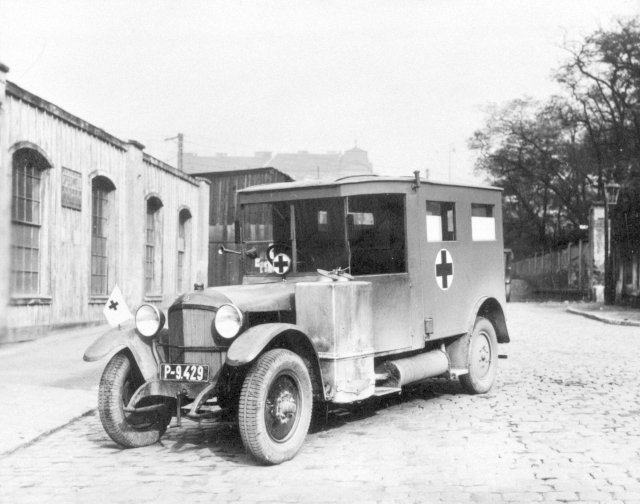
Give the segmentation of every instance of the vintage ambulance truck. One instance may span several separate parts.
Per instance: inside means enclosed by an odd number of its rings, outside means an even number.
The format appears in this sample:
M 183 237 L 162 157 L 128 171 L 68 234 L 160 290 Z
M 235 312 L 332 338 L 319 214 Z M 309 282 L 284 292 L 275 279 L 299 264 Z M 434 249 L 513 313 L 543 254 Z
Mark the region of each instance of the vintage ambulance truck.
M 236 418 L 245 448 L 262 463 L 275 464 L 293 458 L 303 444 L 315 406 L 356 403 L 372 397 L 399 393 L 403 387 L 432 378 L 459 379 L 468 393 L 486 393 L 495 382 L 498 359 L 498 344 L 510 342 L 504 315 L 505 293 L 500 189 L 421 181 L 417 172 L 413 177 L 352 176 L 331 182 L 291 182 L 252 187 L 238 191 L 238 244 L 235 250 L 221 249 L 220 253 L 237 253 L 244 266 L 243 285 L 198 289 L 180 296 L 168 310 L 167 319 L 155 306 L 143 305 L 136 311 L 135 328 L 108 332 L 86 351 L 85 360 L 95 360 L 114 353 L 103 374 L 99 389 L 99 415 L 110 438 L 126 448 L 152 444 L 162 436 L 173 416 L 193 418 Z

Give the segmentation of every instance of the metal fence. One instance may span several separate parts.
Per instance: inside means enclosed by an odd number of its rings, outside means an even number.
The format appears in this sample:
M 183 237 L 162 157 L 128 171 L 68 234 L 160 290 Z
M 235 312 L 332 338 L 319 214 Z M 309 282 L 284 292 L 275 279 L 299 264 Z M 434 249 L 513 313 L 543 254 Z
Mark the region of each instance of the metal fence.
M 512 268 L 513 276 L 527 281 L 536 292 L 545 292 L 578 294 L 589 296 L 592 283 L 593 270 L 591 266 L 593 262 L 588 242 L 580 241 L 562 249 L 534 254 L 534 256 L 514 262 Z

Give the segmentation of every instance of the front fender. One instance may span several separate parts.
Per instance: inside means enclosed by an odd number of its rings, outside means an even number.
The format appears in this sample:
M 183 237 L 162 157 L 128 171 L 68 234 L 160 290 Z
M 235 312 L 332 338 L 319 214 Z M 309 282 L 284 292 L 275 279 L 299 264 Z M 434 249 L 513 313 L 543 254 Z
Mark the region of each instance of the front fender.
M 226 363 L 231 366 L 236 367 L 253 361 L 272 340 L 284 332 L 289 331 L 295 331 L 295 333 L 305 334 L 304 329 L 298 325 L 285 323 L 268 323 L 255 326 L 250 328 L 238 337 L 229 348 L 226 358 Z
M 99 360 L 112 353 L 127 348 L 131 353 L 145 381 L 155 377 L 157 375 L 158 365 L 154 352 L 151 338 L 147 341 L 140 337 L 134 328 L 125 328 L 121 329 L 117 327 L 111 329 L 97 339 L 85 352 L 83 358 L 86 361 L 90 362 Z

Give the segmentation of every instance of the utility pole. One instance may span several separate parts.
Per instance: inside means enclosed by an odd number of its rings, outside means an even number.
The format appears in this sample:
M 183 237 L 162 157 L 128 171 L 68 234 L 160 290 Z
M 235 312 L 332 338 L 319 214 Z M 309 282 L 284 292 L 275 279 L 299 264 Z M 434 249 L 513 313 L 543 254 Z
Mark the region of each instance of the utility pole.
M 165 139 L 165 141 L 171 141 L 177 139 L 178 143 L 178 151 L 177 164 L 178 170 L 183 171 L 183 152 L 184 138 L 184 134 L 178 132 L 177 136 Z

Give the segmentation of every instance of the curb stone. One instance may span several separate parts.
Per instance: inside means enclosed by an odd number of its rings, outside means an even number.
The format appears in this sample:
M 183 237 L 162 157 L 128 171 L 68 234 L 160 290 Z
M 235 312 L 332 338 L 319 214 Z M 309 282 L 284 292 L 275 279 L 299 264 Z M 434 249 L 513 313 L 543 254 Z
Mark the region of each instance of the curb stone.
M 51 435 L 84 417 L 90 416 L 95 413 L 96 409 L 90 409 L 80 414 L 69 419 L 69 420 L 43 432 L 32 438 L 28 439 L 23 442 L 12 447 L 4 451 L 0 452 L 0 458 L 3 458 L 12 454 L 22 449 L 26 448 Z
M 573 314 L 579 315 L 605 323 L 613 325 L 629 326 L 633 326 L 640 327 L 640 321 L 630 320 L 623 320 L 609 317 L 591 312 L 581 310 L 574 308 L 570 307 L 566 309 L 566 311 Z

